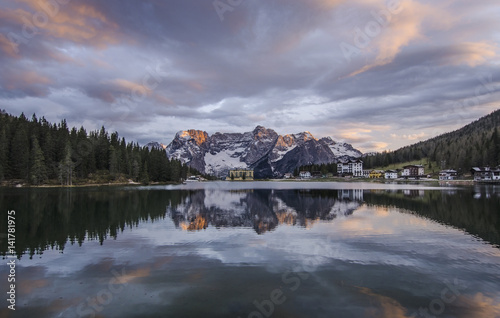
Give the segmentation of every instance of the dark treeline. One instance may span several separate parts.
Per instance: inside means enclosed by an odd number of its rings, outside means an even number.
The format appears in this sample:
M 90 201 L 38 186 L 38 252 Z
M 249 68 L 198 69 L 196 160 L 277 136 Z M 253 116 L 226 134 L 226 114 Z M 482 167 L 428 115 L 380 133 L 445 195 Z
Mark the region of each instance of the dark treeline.
M 300 171 L 308 171 L 312 173 L 315 172 L 319 172 L 323 175 L 325 175 L 329 173 L 336 174 L 337 172 L 337 163 L 331 163 L 327 164 L 314 164 L 301 166 L 299 167 L 294 170 L 294 176 L 299 176 Z
M 469 233 L 485 240 L 500 248 L 500 197 L 489 192 L 492 190 L 485 187 L 476 187 L 472 190 L 468 189 L 463 189 L 459 191 L 425 191 L 423 196 L 417 195 L 419 190 L 412 190 L 406 195 L 401 191 L 396 192 L 378 191 L 364 191 L 364 201 L 369 206 L 383 206 L 399 208 L 401 213 L 410 213 L 427 218 L 452 227 L 465 230 Z
M 392 152 L 383 152 L 376 155 L 363 158 L 365 168 L 371 168 L 385 166 L 392 164 L 424 159 L 437 163 L 440 167 L 445 168 L 461 169 L 463 171 L 469 171 L 472 166 L 489 166 L 494 167 L 500 164 L 500 110 L 498 110 L 458 130 L 438 136 L 428 140 L 404 147 Z
M 169 217 L 178 228 L 183 223 L 193 227 L 186 230 L 199 230 L 197 221 L 202 221 L 203 229 L 208 226 L 221 227 L 253 227 L 259 235 L 275 228 L 281 223 L 306 226 L 314 219 L 334 221 L 337 216 L 355 214 L 359 204 L 338 204 L 340 200 L 356 200 L 354 194 L 351 198 L 339 199 L 343 195 L 354 190 L 275 190 L 265 189 L 246 191 L 241 201 L 246 208 L 244 213 L 217 208 L 206 204 L 207 192 L 203 190 L 135 190 L 119 188 L 44 188 L 40 189 L 26 188 L 22 189 L 4 189 L 0 194 L 0 209 L 6 211 L 11 207 L 16 207 L 16 240 L 15 249 L 17 256 L 42 254 L 46 250 L 56 249 L 62 252 L 70 244 L 82 245 L 86 241 L 98 241 L 103 245 L 108 238 L 117 238 L 124 229 L 136 227 L 145 222 L 157 222 Z M 500 248 L 500 198 L 491 187 L 477 187 L 468 189 L 444 191 L 410 190 L 391 192 L 380 190 L 364 190 L 362 198 L 365 204 L 371 207 L 397 208 L 400 213 L 410 213 L 469 232 Z M 9 247 L 7 240 L 0 238 L 0 254 L 6 255 Z M 288 208 L 284 209 L 272 203 L 279 198 Z M 0 218 L 0 228 L 7 229 L 7 218 Z M 330 213 L 335 205 L 335 213 Z
M 142 191 L 132 190 L 117 190 L 113 188 L 83 188 L 73 189 L 61 188 L 57 189 L 49 188 L 36 189 L 26 188 L 24 189 L 6 189 L 0 193 L 0 207 L 5 210 L 11 207 L 16 207 L 16 239 L 15 250 L 18 257 L 27 254 L 31 257 L 36 254 L 43 254 L 44 250 L 56 249 L 62 252 L 68 243 L 82 245 L 84 241 L 98 241 L 102 244 L 108 238 L 117 238 L 118 234 L 128 228 L 132 228 L 143 222 L 152 222 L 166 218 L 166 207 L 171 206 L 175 207 L 183 202 L 190 192 L 186 191 L 168 191 L 167 195 L 161 190 Z M 0 239 L 0 253 L 5 256 L 9 248 L 6 239 Z M 7 218 L 0 218 L 0 228 L 7 229 Z
M 243 213 L 217 208 L 212 205 L 206 205 L 207 192 L 203 190 L 173 190 L 106 188 L 85 187 L 81 188 L 40 188 L 4 189 L 0 194 L 0 210 L 5 211 L 15 206 L 16 228 L 15 251 L 19 259 L 24 255 L 31 257 L 53 249 L 63 252 L 68 244 L 81 246 L 86 241 L 98 241 L 103 245 L 107 239 L 118 237 L 126 228 L 133 228 L 144 222 L 157 222 L 169 217 L 178 228 L 183 223 L 192 226 L 187 230 L 198 230 L 207 226 L 224 227 L 253 227 L 257 233 L 261 234 L 274 229 L 282 222 L 299 226 L 306 226 L 312 220 L 333 220 L 337 215 L 329 213 L 338 200 L 339 190 L 274 190 L 268 189 L 240 190 L 242 203 L 246 207 Z M 298 213 L 288 213 L 273 203 L 278 198 Z M 8 240 L 0 238 L 0 254 L 5 256 L 9 249 Z M 7 229 L 7 217 L 0 219 L 0 229 Z M 341 212 L 345 215 L 352 214 L 353 209 L 347 207 Z M 197 221 L 203 220 L 202 227 L 197 227 Z
M 18 117 L 7 114 L 1 110 L 0 115 L 0 181 L 16 180 L 29 183 L 33 185 L 52 184 L 71 185 L 77 183 L 103 183 L 117 181 L 125 181 L 129 179 L 146 184 L 150 182 L 177 182 L 187 176 L 188 168 L 177 160 L 168 160 L 164 149 L 150 149 L 146 147 L 140 147 L 138 143 L 126 142 L 124 138 L 120 138 L 117 132 L 109 134 L 103 126 L 99 131 L 87 131 L 82 127 L 78 129 L 68 127 L 65 119 L 56 125 L 49 123 L 43 116 L 40 120 L 34 114 L 30 120 L 23 113 Z

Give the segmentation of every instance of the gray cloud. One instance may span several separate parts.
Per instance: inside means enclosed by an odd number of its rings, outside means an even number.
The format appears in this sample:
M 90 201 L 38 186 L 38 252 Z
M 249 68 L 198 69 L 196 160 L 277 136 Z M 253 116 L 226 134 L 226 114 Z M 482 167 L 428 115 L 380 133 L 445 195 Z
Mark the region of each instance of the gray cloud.
M 397 136 L 418 136 L 422 139 L 456 128 L 497 108 L 500 74 L 498 59 L 499 22 L 497 18 L 500 11 L 494 1 L 455 1 L 449 5 L 420 0 L 406 1 L 402 13 L 392 14 L 390 23 L 383 25 L 375 36 L 369 36 L 368 44 L 347 60 L 340 46 L 345 42 L 356 48 L 356 28 L 363 30 L 377 19 L 372 13 L 387 9 L 384 1 L 273 0 L 269 1 L 245 1 L 225 13 L 222 22 L 211 1 L 180 0 L 120 1 L 73 1 L 59 7 L 57 14 L 49 16 L 46 24 L 37 23 L 37 33 L 28 38 L 22 36 L 27 20 L 34 23 L 33 16 L 42 11 L 37 2 L 29 0 L 21 3 L 1 1 L 0 28 L 0 103 L 11 113 L 34 112 L 56 122 L 66 117 L 70 124 L 95 129 L 103 124 L 129 139 L 143 143 L 154 140 L 168 143 L 178 129 L 198 128 L 212 133 L 218 130 L 241 132 L 261 124 L 283 133 L 309 130 L 320 137 L 327 135 L 351 142 L 367 151 L 398 147 L 414 141 Z M 12 45 L 12 38 L 20 45 Z

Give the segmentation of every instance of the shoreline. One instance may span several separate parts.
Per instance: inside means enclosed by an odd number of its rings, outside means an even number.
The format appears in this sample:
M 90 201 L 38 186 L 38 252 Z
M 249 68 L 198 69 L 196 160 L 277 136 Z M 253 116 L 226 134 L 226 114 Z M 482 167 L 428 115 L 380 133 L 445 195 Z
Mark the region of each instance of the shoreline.
M 87 183 L 68 185 L 43 184 L 41 185 L 32 185 L 20 183 L 12 184 L 13 183 L 8 184 L 4 183 L 0 184 L 0 187 L 7 188 L 74 188 L 97 187 L 101 187 L 124 186 L 143 186 L 166 185 L 177 185 L 183 183 L 168 182 L 162 183 L 156 182 L 145 185 L 141 183 L 135 182 L 114 182 L 110 183 Z
M 479 184 L 491 184 L 489 183 L 483 183 L 472 180 L 449 180 L 427 179 L 412 180 L 402 179 L 380 179 L 358 178 L 320 178 L 316 179 L 310 178 L 312 179 L 267 179 L 247 180 L 242 182 L 306 182 L 357 183 L 361 183 L 398 184 L 432 184 L 442 186 L 457 186 L 461 185 L 468 186 Z M 178 183 L 174 182 L 156 182 L 145 185 L 138 182 L 124 182 L 90 183 L 85 183 L 69 185 L 46 184 L 40 185 L 31 185 L 22 183 L 10 182 L 1 182 L 0 187 L 9 188 L 74 188 L 97 187 L 130 186 L 145 186 L 168 185 L 180 185 L 184 183 L 180 182 Z M 201 182 L 215 182 L 221 180 L 207 180 Z M 226 182 L 233 182 L 235 181 L 226 180 Z

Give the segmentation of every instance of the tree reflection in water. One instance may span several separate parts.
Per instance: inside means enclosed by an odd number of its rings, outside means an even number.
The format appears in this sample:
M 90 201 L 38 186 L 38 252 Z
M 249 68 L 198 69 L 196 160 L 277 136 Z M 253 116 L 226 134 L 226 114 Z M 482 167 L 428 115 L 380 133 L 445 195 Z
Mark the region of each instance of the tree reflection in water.
M 326 190 L 280 190 L 274 189 L 228 190 L 207 189 L 193 190 L 129 189 L 118 188 L 60 189 L 4 189 L 0 194 L 0 209 L 5 211 L 16 206 L 16 252 L 18 256 L 40 254 L 47 249 L 57 249 L 62 251 L 67 243 L 80 245 L 86 240 L 98 240 L 101 244 L 109 237 L 116 238 L 120 231 L 138 226 L 141 222 L 152 222 L 170 217 L 177 228 L 189 231 L 198 231 L 211 226 L 219 228 L 228 227 L 238 227 L 253 228 L 259 235 L 273 230 L 281 224 L 308 227 L 319 221 L 333 221 L 337 216 L 350 216 L 362 205 L 398 208 L 401 212 L 416 214 L 456 228 L 460 228 L 497 246 L 500 244 L 500 195 L 495 187 L 476 187 L 453 190 Z M 4 256 L 7 251 L 7 240 L 1 240 L 0 250 Z M 6 229 L 6 218 L 0 218 L 0 227 Z

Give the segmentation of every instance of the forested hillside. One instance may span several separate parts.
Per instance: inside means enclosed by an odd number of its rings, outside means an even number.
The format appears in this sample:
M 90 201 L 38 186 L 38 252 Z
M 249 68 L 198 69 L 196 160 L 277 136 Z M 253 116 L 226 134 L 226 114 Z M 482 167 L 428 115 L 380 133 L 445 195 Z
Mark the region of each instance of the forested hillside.
M 83 127 L 79 129 L 68 127 L 65 119 L 56 125 L 49 123 L 43 116 L 40 120 L 34 114 L 30 120 L 22 114 L 18 117 L 7 114 L 3 110 L 0 114 L 0 181 L 9 182 L 25 182 L 33 185 L 50 184 L 68 185 L 82 183 L 102 183 L 132 180 L 146 184 L 150 182 L 179 182 L 181 178 L 186 178 L 188 168 L 177 160 L 169 160 L 164 150 L 154 148 L 150 150 L 146 147 L 141 147 L 136 143 L 128 143 L 115 132 L 110 134 L 103 127 L 98 131 L 87 132 Z
M 473 166 L 490 166 L 494 167 L 500 164 L 500 109 L 458 130 L 438 136 L 428 140 L 404 147 L 392 152 L 385 152 L 363 158 L 366 169 L 376 167 L 385 166 L 392 164 L 416 160 L 421 160 L 426 159 L 433 162 L 436 162 L 444 168 L 460 169 L 467 172 Z

